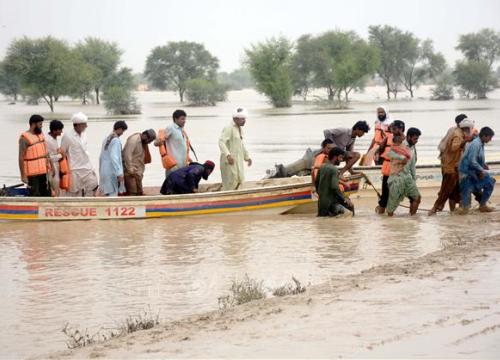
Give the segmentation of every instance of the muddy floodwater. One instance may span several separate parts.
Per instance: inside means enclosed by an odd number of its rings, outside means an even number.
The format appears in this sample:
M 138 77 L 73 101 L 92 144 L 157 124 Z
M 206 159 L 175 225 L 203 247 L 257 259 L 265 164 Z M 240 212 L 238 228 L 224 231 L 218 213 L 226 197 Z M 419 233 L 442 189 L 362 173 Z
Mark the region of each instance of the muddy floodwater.
M 65 336 L 60 331 L 66 323 L 85 329 L 109 327 L 149 307 L 164 320 L 178 319 L 191 314 L 217 309 L 217 297 L 226 294 L 232 280 L 242 278 L 245 274 L 262 281 L 267 289 L 282 285 L 294 276 L 305 285 L 321 284 L 333 276 L 354 274 L 374 266 L 417 258 L 441 249 L 458 237 L 475 237 L 474 227 L 461 217 L 444 216 L 390 219 L 373 215 L 374 199 L 363 200 L 355 218 L 319 219 L 313 215 L 265 216 L 211 216 L 171 219 L 116 221 L 92 221 L 48 223 L 0 222 L 0 307 L 2 314 L 0 333 L 0 358 L 33 356 L 65 349 Z M 311 104 L 297 104 L 289 109 L 271 109 L 263 97 L 250 90 L 229 93 L 229 101 L 216 107 L 186 107 L 189 116 L 186 128 L 201 160 L 212 159 L 218 164 L 217 139 L 223 126 L 229 122 L 232 109 L 237 106 L 247 106 L 251 115 L 245 128 L 248 149 L 255 164 L 246 172 L 249 180 L 259 179 L 276 163 L 292 161 L 301 156 L 307 146 L 317 147 L 322 139 L 322 130 L 329 127 L 348 126 L 363 118 L 372 124 L 378 96 L 383 100 L 383 88 L 368 88 L 365 93 L 355 95 L 350 110 L 330 110 Z M 419 127 L 423 133 L 418 149 L 420 163 L 436 162 L 436 144 L 459 112 L 464 112 L 474 119 L 478 127 L 488 125 L 500 132 L 500 92 L 496 91 L 489 100 L 436 102 L 420 99 L 387 103 L 392 119 L 403 119 L 407 125 Z M 8 105 L 7 101 L 0 101 L 0 166 L 0 183 L 18 183 L 17 138 L 26 127 L 29 114 L 38 113 L 62 119 L 67 126 L 70 113 L 82 110 L 90 115 L 88 134 L 91 155 L 96 166 L 102 139 L 110 132 L 114 120 L 105 117 L 103 108 L 91 105 L 84 108 L 75 102 L 63 101 L 56 105 L 56 115 L 46 114 L 46 106 Z M 169 123 L 172 111 L 181 106 L 172 93 L 138 93 L 144 115 L 128 118 L 128 134 L 151 127 L 157 129 Z M 149 185 L 160 185 L 164 174 L 155 149 L 152 163 L 147 168 L 144 181 Z M 500 135 L 486 150 L 488 159 L 500 159 Z M 371 139 L 372 133 L 356 142 L 357 149 L 363 153 Z M 500 229 L 496 226 L 481 229 L 482 236 L 500 234 Z M 422 88 L 417 96 L 427 96 L 428 89 Z M 428 207 L 433 198 L 432 194 L 423 202 Z M 217 167 L 213 181 L 220 179 Z

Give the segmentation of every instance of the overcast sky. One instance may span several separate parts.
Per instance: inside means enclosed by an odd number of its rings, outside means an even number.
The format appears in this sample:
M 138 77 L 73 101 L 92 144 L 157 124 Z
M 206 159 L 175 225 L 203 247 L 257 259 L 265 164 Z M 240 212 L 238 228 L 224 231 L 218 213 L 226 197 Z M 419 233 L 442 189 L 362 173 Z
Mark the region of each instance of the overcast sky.
M 197 0 L 155 0 L 0 0 L 0 57 L 4 56 L 7 47 L 12 39 L 23 36 L 36 37 L 49 35 L 75 42 L 90 35 L 117 42 L 124 51 L 123 65 L 132 67 L 136 71 L 143 71 L 146 58 L 152 48 L 173 41 L 184 40 L 202 42 L 210 52 L 219 58 L 222 71 L 239 68 L 244 48 L 253 43 L 274 36 L 284 35 L 293 40 L 305 33 L 319 33 L 330 29 L 354 30 L 366 38 L 368 26 L 374 24 L 387 24 L 411 31 L 421 38 L 430 38 L 434 40 L 436 49 L 444 53 L 448 60 L 454 62 L 460 55 L 454 50 L 459 34 L 476 31 L 487 26 L 500 31 L 500 0 L 342 0 L 287 0 L 280 1 L 270 0 Z

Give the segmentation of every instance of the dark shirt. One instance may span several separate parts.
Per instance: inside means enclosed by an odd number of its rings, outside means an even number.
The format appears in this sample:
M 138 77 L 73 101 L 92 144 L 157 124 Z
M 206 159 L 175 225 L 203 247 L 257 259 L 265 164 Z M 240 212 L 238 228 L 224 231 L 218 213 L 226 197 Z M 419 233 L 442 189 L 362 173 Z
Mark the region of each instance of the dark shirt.
M 205 172 L 204 166 L 198 163 L 191 163 L 190 165 L 176 170 L 170 173 L 168 177 L 163 184 L 160 192 L 165 195 L 170 194 L 181 194 L 194 193 L 194 190 L 198 188 L 198 185 Z
M 344 196 L 340 190 L 339 185 L 339 172 L 337 167 L 330 163 L 325 163 L 319 170 L 316 180 L 316 186 L 319 198 L 318 205 L 318 215 L 323 216 L 336 215 L 337 211 L 337 206 L 345 203 Z

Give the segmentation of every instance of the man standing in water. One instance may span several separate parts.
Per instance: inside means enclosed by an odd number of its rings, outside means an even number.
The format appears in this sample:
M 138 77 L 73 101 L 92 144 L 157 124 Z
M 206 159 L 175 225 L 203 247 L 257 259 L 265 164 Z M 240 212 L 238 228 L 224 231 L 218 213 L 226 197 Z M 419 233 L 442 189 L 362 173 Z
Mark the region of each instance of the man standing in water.
M 99 169 L 100 183 L 99 187 L 102 194 L 106 196 L 118 196 L 119 193 L 125 192 L 124 181 L 124 175 L 122 157 L 122 146 L 119 137 L 126 131 L 128 127 L 125 121 L 116 121 L 113 127 L 113 132 L 105 138 L 102 145 L 99 163 Z
M 64 126 L 62 122 L 58 120 L 52 120 L 49 125 L 50 130 L 46 138 L 47 148 L 52 169 L 51 173 L 49 175 L 49 181 L 53 195 L 58 197 L 60 193 L 60 181 L 59 162 L 63 157 L 62 152 L 58 143 L 58 137 L 61 136 Z
M 376 118 L 375 125 L 374 137 L 372 140 L 367 153 L 365 157 L 367 159 L 360 165 L 370 166 L 374 160 L 376 165 L 382 165 L 384 159 L 379 156 L 378 150 L 382 143 L 386 139 L 386 134 L 389 130 L 390 124 L 390 119 L 388 110 L 384 106 L 380 105 L 376 110 L 377 120 Z
M 352 168 L 356 162 L 360 159 L 361 156 L 359 152 L 355 152 L 353 151 L 356 138 L 364 136 L 370 129 L 366 121 L 357 121 L 352 128 L 342 128 L 328 129 L 324 130 L 324 138 L 332 140 L 334 147 L 338 147 L 342 149 L 346 152 L 345 157 L 346 164 L 340 172 L 340 176 L 347 171 L 352 172 Z
M 21 134 L 19 141 L 19 159 L 18 159 L 22 183 L 23 182 L 28 185 L 29 195 L 38 197 L 51 196 L 47 175 L 50 169 L 50 165 L 48 157 L 48 153 L 42 129 L 44 118 L 39 115 L 32 115 L 29 120 L 29 130 Z
M 353 209 L 353 205 L 349 198 L 345 197 L 339 187 L 340 174 L 339 171 L 338 166 L 340 162 L 344 161 L 345 151 L 339 147 L 335 147 L 330 150 L 328 157 L 329 161 L 320 168 L 315 183 L 319 198 L 318 203 L 318 216 L 336 216 L 344 213 L 344 207 L 351 209 Z
M 165 148 L 165 152 L 162 156 L 167 156 L 172 160 L 168 166 L 164 165 L 166 172 L 165 171 L 166 178 L 173 171 L 188 165 L 190 161 L 189 155 L 190 145 L 188 136 L 184 128 L 185 128 L 187 113 L 183 110 L 175 110 L 172 115 L 173 123 L 167 126 L 164 130 L 160 130 L 156 139 L 154 145 L 160 147 L 160 152 L 163 145 Z
M 405 123 L 400 120 L 395 120 L 391 125 L 389 129 L 385 133 L 385 137 L 377 151 L 381 154 L 380 157 L 384 160 L 381 171 L 383 176 L 382 181 L 382 193 L 377 206 L 376 211 L 379 215 L 385 213 L 389 196 L 388 179 L 390 175 L 390 159 L 387 155 L 391 149 L 393 136 L 397 135 L 400 136 L 404 136 L 405 127 Z
M 134 196 L 138 196 L 143 195 L 143 188 L 142 183 L 145 165 L 151 163 L 151 156 L 148 145 L 156 139 L 156 133 L 152 128 L 141 133 L 132 134 L 127 140 L 122 152 L 124 168 L 125 188 L 126 186 L 127 195 Z
M 242 108 L 238 108 L 233 114 L 233 118 L 232 123 L 226 126 L 223 130 L 219 140 L 219 146 L 221 153 L 220 162 L 222 181 L 222 190 L 235 190 L 239 188 L 244 181 L 244 162 L 246 161 L 249 167 L 252 165 L 252 161 L 246 149 L 243 139 L 243 135 L 242 128 L 245 124 L 248 115 L 246 109 Z
M 465 117 L 457 122 L 458 127 L 453 127 L 450 135 L 447 134 L 443 140 L 445 140 L 440 153 L 442 172 L 442 178 L 441 187 L 438 194 L 438 197 L 428 215 L 433 215 L 443 210 L 447 200 L 449 204 L 450 211 L 453 212 L 460 201 L 459 174 L 458 168 L 466 143 L 471 140 L 471 134 L 474 122 Z
M 64 133 L 61 142 L 61 148 L 67 156 L 71 173 L 70 189 L 66 193 L 67 196 L 77 197 L 82 196 L 94 196 L 98 186 L 98 182 L 96 174 L 90 160 L 89 154 L 87 150 L 87 139 L 85 133 L 88 119 L 85 114 L 80 112 L 72 115 L 71 120 L 73 124 L 73 129 Z
M 461 213 L 467 213 L 471 205 L 471 192 L 477 194 L 479 198 L 480 203 L 479 212 L 492 212 L 494 209 L 488 206 L 487 204 L 493 192 L 496 180 L 488 173 L 488 167 L 485 162 L 484 145 L 490 142 L 494 135 L 494 131 L 488 127 L 483 127 L 479 133 L 479 136 L 473 140 L 465 150 L 459 165 L 459 169 L 461 198 Z

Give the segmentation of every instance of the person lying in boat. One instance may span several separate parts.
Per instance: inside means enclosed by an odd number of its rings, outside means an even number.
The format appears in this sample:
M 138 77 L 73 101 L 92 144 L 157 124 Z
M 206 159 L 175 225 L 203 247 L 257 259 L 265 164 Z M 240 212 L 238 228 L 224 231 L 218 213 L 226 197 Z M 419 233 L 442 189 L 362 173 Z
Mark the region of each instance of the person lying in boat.
M 388 179 L 389 192 L 389 196 L 387 208 L 388 216 L 393 216 L 395 211 L 406 196 L 410 199 L 410 215 L 415 215 L 418 209 L 421 200 L 421 196 L 417 187 L 416 180 L 416 164 L 417 156 L 415 146 L 421 134 L 420 130 L 413 128 L 409 128 L 407 134 L 406 139 L 403 144 L 404 136 L 397 134 L 393 136 L 392 145 L 386 156 L 390 159 L 390 175 Z
M 341 171 L 341 175 L 346 171 L 350 171 L 360 156 L 359 153 L 352 152 L 356 138 L 362 136 L 369 131 L 369 127 L 366 121 L 358 121 L 351 129 L 347 128 L 340 128 L 324 130 L 325 139 L 328 139 L 332 141 L 333 145 L 341 148 L 345 151 L 347 151 L 348 162 Z M 275 165 L 275 170 L 267 170 L 268 178 L 279 178 L 297 176 L 304 176 L 312 174 L 312 171 L 316 157 L 323 152 L 323 146 L 322 149 L 311 150 L 309 147 L 302 158 L 288 165 L 279 164 Z
M 479 210 L 482 212 L 492 212 L 494 209 L 488 206 L 488 202 L 493 192 L 496 180 L 488 172 L 489 169 L 485 162 L 484 145 L 491 141 L 495 133 L 490 127 L 483 127 L 479 133 L 479 136 L 472 141 L 466 148 L 459 165 L 459 171 L 460 181 L 459 185 L 461 193 L 461 207 L 460 212 L 464 214 L 467 213 L 471 205 L 471 194 L 474 192 L 478 194 L 480 202 Z
M 208 160 L 203 164 L 193 162 L 189 165 L 171 172 L 164 182 L 161 188 L 160 193 L 164 195 L 197 193 L 199 184 L 202 178 L 206 181 L 213 170 L 216 166 L 212 161 Z
M 344 128 L 324 129 L 324 135 L 325 139 L 330 139 L 333 143 L 334 146 L 340 148 L 345 151 L 345 166 L 340 171 L 340 175 L 344 174 L 347 170 L 352 173 L 352 168 L 354 165 L 361 157 L 360 153 L 353 151 L 356 139 L 365 135 L 370 129 L 366 121 L 357 121 L 352 128 Z
M 322 217 L 327 216 L 335 216 L 343 214 L 346 208 L 352 210 L 354 209 L 353 205 L 349 198 L 345 197 L 339 187 L 340 173 L 338 166 L 343 160 L 344 162 L 345 152 L 342 148 L 335 147 L 330 150 L 328 156 L 328 162 L 320 167 L 315 184 L 319 198 L 318 203 L 318 216 Z

